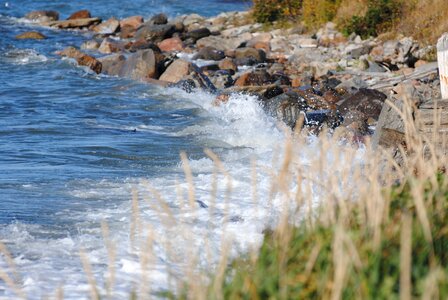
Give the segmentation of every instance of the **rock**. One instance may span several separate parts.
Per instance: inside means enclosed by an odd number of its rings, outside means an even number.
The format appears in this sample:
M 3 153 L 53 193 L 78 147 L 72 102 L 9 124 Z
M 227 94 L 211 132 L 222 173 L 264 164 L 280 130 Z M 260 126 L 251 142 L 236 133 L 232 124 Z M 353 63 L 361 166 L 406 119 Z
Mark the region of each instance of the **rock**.
M 366 44 L 362 44 L 360 45 L 356 44 L 352 44 L 348 46 L 347 46 L 345 50 L 346 53 L 354 59 L 359 59 L 362 55 L 369 54 L 372 49 L 372 48 L 370 45 Z
M 196 67 L 192 64 L 192 72 L 177 83 L 171 85 L 171 86 L 183 89 L 189 93 L 193 92 L 193 90 L 198 89 L 211 93 L 216 93 L 217 89 L 216 88 L 207 76 L 203 73 Z
M 235 81 L 235 86 L 258 86 L 267 85 L 272 83 L 272 78 L 270 74 L 265 70 L 264 69 L 260 69 L 258 70 L 250 71 L 243 74 Z
M 184 50 L 183 44 L 181 39 L 177 37 L 172 37 L 174 38 L 169 38 L 162 41 L 163 42 L 158 43 L 158 47 L 159 47 L 161 51 L 168 52 L 179 51 L 179 52 Z
M 224 89 L 229 87 L 233 85 L 233 80 L 231 76 L 230 72 L 226 71 L 218 71 L 216 72 L 215 72 L 210 76 L 209 77 L 214 86 L 219 89 Z
M 366 88 L 369 86 L 368 85 L 361 77 L 357 76 L 353 76 L 353 77 L 349 79 L 344 81 L 337 86 L 336 89 L 343 89 L 350 93 L 355 92 L 362 88 Z
M 41 22 L 58 21 L 59 19 L 59 13 L 55 11 L 49 10 L 43 10 L 41 11 L 33 11 L 24 16 L 26 17 L 25 18 L 35 22 Z
M 211 35 L 211 33 L 209 29 L 204 27 L 205 28 L 200 28 L 195 30 L 189 31 L 186 35 L 186 39 L 191 39 L 193 42 L 194 43 L 199 39 L 207 37 Z
M 136 31 L 137 30 L 133 27 L 128 25 L 122 26 L 120 24 L 120 32 L 119 34 L 120 38 L 125 39 L 127 39 L 135 37 Z
M 120 71 L 119 75 L 122 77 L 126 77 L 135 80 L 145 81 L 149 78 L 157 78 L 159 71 L 159 62 L 160 62 L 158 58 L 152 49 L 148 49 L 144 50 L 141 50 L 129 56 Z
M 109 38 L 105 38 L 101 44 L 98 50 L 99 52 L 104 54 L 108 54 L 116 52 L 119 52 L 124 50 L 124 46 L 123 43 Z
M 149 21 L 148 20 L 148 24 L 155 25 L 164 25 L 168 23 L 168 18 L 165 13 L 160 13 L 151 17 Z
M 87 28 L 93 25 L 99 24 L 102 20 L 99 18 L 88 18 L 86 19 L 78 19 L 70 20 L 58 21 L 42 22 L 42 24 L 48 26 L 57 28 L 62 29 L 78 29 Z
M 339 105 L 338 110 L 341 115 L 344 116 L 350 111 L 355 110 L 364 114 L 366 121 L 369 117 L 377 120 L 381 112 L 382 107 L 387 97 L 386 95 L 376 90 L 362 88 L 354 94 L 349 96 Z
M 236 48 L 241 44 L 241 40 L 239 39 L 228 39 L 218 36 L 209 36 L 204 38 L 197 40 L 196 45 L 198 48 L 209 47 L 213 47 L 219 50 L 223 51 L 232 50 Z
M 140 50 L 151 49 L 156 52 L 159 53 L 161 52 L 160 48 L 154 43 L 153 42 L 142 39 L 140 39 L 126 45 L 125 48 L 129 50 L 131 52 L 135 52 Z
M 102 67 L 102 65 L 100 61 L 99 61 L 95 58 L 84 53 L 73 47 L 69 47 L 57 53 L 60 55 L 66 57 L 75 59 L 79 65 L 88 67 L 96 73 L 98 74 L 101 73 Z
M 35 39 L 39 40 L 46 39 L 46 36 L 38 32 L 34 31 L 30 31 L 28 32 L 27 32 L 20 34 L 15 37 L 17 39 Z
M 270 42 L 270 48 L 272 52 L 279 52 L 284 53 L 289 51 L 290 50 L 290 46 L 286 39 L 282 37 L 278 37 L 280 38 L 273 38 Z
M 120 26 L 120 22 L 117 19 L 113 18 L 111 18 L 106 21 L 94 27 L 93 30 L 94 31 L 100 34 L 111 34 L 116 33 Z
M 234 64 L 233 59 L 229 58 L 224 58 L 226 59 L 221 60 L 218 65 L 221 70 L 233 70 L 231 71 L 235 72 L 237 71 L 237 67 L 235 63 Z
M 145 23 L 145 24 L 140 27 L 137 31 L 136 34 L 136 38 L 139 39 L 143 39 L 154 42 L 159 42 L 163 41 L 163 40 L 171 37 L 175 31 L 175 29 L 174 25 L 170 24 L 162 25 L 154 25 Z
M 289 91 L 278 96 L 262 101 L 263 106 L 267 113 L 281 121 L 283 121 L 288 127 L 294 128 L 298 119 L 302 115 L 303 117 L 307 107 L 305 100 L 296 93 Z
M 91 14 L 90 11 L 86 10 L 79 10 L 70 15 L 67 19 L 68 20 L 82 19 L 91 18 Z
M 316 39 L 308 38 L 301 38 L 297 40 L 297 44 L 301 47 L 299 48 L 317 48 L 318 46 L 318 41 Z
M 368 65 L 368 68 L 365 70 L 368 72 L 381 73 L 386 72 L 386 69 L 384 68 L 379 64 L 373 61 L 367 61 Z
M 115 54 L 104 57 L 98 59 L 102 64 L 102 73 L 112 76 L 119 76 L 122 69 L 126 61 L 126 57 L 124 55 L 120 54 Z
M 163 81 L 172 82 L 170 83 L 175 83 L 179 81 L 185 76 L 189 74 L 190 74 L 191 68 L 191 63 L 187 61 L 180 59 L 179 59 L 172 62 L 159 79 Z
M 418 68 L 424 65 L 428 64 L 428 62 L 423 60 L 419 60 L 415 62 L 414 67 L 417 68 Z
M 144 20 L 142 16 L 132 16 L 121 20 L 120 23 L 120 27 L 122 28 L 128 26 L 132 28 L 134 28 L 135 31 L 142 25 Z
M 221 60 L 225 58 L 225 56 L 224 52 L 216 49 L 212 47 L 205 47 L 201 49 L 200 49 L 198 53 L 193 57 L 193 59 L 197 59 L 210 60 L 217 61 Z
M 334 110 L 335 108 L 334 106 L 329 104 L 324 98 L 310 91 L 305 91 L 298 89 L 300 90 L 295 90 L 295 91 L 305 102 L 308 108 L 312 109 L 313 110 L 327 110 L 331 109 Z
M 95 40 L 89 40 L 84 42 L 83 42 L 81 46 L 81 49 L 86 50 L 96 50 L 100 47 L 100 43 Z
M 205 21 L 205 18 L 197 14 L 190 14 L 185 17 L 183 21 L 183 24 L 188 27 L 189 26 L 196 23 L 201 23 Z
M 265 62 L 266 60 L 266 55 L 264 51 L 260 49 L 256 49 L 248 47 L 244 47 L 246 48 L 239 48 L 235 50 L 235 63 L 238 65 L 253 65 L 259 63 Z

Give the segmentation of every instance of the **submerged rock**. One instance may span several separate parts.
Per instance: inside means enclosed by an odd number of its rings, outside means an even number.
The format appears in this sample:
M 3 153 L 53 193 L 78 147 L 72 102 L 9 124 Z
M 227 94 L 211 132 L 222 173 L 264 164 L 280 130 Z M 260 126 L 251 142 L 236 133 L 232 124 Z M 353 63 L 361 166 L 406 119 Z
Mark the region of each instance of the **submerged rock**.
M 59 14 L 57 11 L 47 10 L 41 10 L 39 11 L 33 11 L 24 16 L 26 17 L 25 18 L 35 22 L 41 22 L 58 21 L 59 19 Z
M 19 39 L 35 39 L 39 40 L 46 39 L 46 36 L 40 33 L 41 32 L 33 31 L 29 31 L 31 32 L 26 32 L 18 35 L 14 38 Z
M 98 74 L 101 73 L 102 67 L 102 65 L 100 61 L 93 57 L 84 53 L 77 49 L 73 47 L 69 47 L 57 53 L 60 55 L 66 57 L 75 59 L 79 65 L 88 67 L 96 73 Z

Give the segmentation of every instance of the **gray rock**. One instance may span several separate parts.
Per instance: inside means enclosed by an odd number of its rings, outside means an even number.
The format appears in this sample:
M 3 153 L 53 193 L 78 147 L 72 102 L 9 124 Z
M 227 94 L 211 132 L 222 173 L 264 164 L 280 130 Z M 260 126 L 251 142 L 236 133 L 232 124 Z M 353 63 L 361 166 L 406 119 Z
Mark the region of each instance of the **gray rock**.
M 93 30 L 94 31 L 100 34 L 111 34 L 116 33 L 120 26 L 120 22 L 115 18 L 111 18 L 106 21 L 94 27 Z
M 122 69 L 126 61 L 126 57 L 124 55 L 120 54 L 115 54 L 104 57 L 98 59 L 102 64 L 102 73 L 112 76 L 119 76 Z
M 151 17 L 149 21 L 148 20 L 148 24 L 155 25 L 163 25 L 168 23 L 168 19 L 167 15 L 163 13 L 159 13 Z
M 47 10 L 42 10 L 40 11 L 33 11 L 24 16 L 26 17 L 25 18 L 35 22 L 39 22 L 58 21 L 59 19 L 59 14 L 57 11 Z
M 266 54 L 263 50 L 247 47 L 243 48 L 239 48 L 235 50 L 235 63 L 238 65 L 253 65 L 259 63 L 265 62 L 266 60 Z
M 175 31 L 175 26 L 171 24 L 159 25 L 154 25 L 145 23 L 137 30 L 136 35 L 135 35 L 137 39 L 143 39 L 154 42 L 159 42 L 163 40 L 172 36 Z
M 90 40 L 83 42 L 81 46 L 81 49 L 86 50 L 96 50 L 100 47 L 100 43 L 98 41 L 94 40 Z
M 193 59 L 197 59 L 210 60 L 217 61 L 221 60 L 225 58 L 225 55 L 223 51 L 215 49 L 216 48 L 210 47 L 205 47 L 201 49 L 200 49 L 198 53 L 193 57 Z
M 364 114 L 366 120 L 370 118 L 377 120 L 381 112 L 382 107 L 387 97 L 386 95 L 376 90 L 362 88 L 354 94 L 349 96 L 339 105 L 338 110 L 340 115 L 344 116 L 351 111 L 357 111 Z
M 186 39 L 191 39 L 193 42 L 194 43 L 199 39 L 207 37 L 211 35 L 211 33 L 209 29 L 204 27 L 205 28 L 200 28 L 195 30 L 189 31 L 186 35 Z
M 157 78 L 158 74 L 158 60 L 153 50 L 152 49 L 148 49 L 139 51 L 130 55 L 126 61 L 123 65 L 119 73 L 119 76 L 128 78 L 136 80 L 144 81 L 149 78 Z

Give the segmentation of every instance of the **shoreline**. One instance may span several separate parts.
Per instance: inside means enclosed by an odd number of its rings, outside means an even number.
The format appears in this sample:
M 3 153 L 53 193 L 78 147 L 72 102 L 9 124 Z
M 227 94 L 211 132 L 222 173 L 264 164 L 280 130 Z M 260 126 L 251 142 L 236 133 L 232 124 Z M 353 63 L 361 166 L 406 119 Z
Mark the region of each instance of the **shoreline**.
M 339 132 L 346 141 L 358 144 L 389 124 L 377 124 L 385 102 L 408 98 L 418 106 L 440 96 L 440 84 L 435 56 L 435 45 L 422 47 L 410 37 L 404 37 L 399 40 L 382 41 L 377 38 L 362 39 L 355 35 L 347 37 L 337 30 L 335 24 L 328 23 L 316 32 L 309 32 L 300 24 L 290 28 L 265 30 L 262 24 L 252 22 L 249 11 L 222 13 L 214 17 L 206 18 L 196 14 L 182 15 L 170 20 L 164 13 L 157 14 L 146 20 L 141 16 L 131 16 L 120 20 L 113 17 L 107 20 L 98 19 L 85 9 L 73 13 L 67 20 L 59 20 L 59 13 L 54 11 L 36 11 L 28 13 L 25 18 L 35 24 L 62 30 L 86 30 L 92 34 L 92 39 L 74 47 L 69 47 L 56 53 L 61 56 L 76 60 L 79 65 L 86 67 L 96 73 L 132 79 L 166 87 L 177 87 L 189 92 L 199 89 L 214 95 L 213 105 L 225 104 L 232 93 L 244 93 L 257 96 L 266 113 L 293 129 L 304 119 L 303 127 L 313 134 L 319 134 L 324 128 Z M 20 34 L 17 38 L 46 39 L 37 31 Z M 386 141 L 374 136 L 374 142 L 383 146 L 398 146 L 399 140 Z

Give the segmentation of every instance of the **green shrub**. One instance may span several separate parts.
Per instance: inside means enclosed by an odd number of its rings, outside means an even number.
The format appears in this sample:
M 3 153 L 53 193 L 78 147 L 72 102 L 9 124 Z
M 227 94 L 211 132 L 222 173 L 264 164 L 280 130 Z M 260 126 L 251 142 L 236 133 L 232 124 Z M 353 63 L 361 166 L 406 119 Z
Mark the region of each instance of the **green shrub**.
M 347 23 L 343 25 L 343 31 L 348 35 L 354 32 L 364 38 L 371 36 L 377 36 L 379 33 L 384 32 L 392 28 L 394 24 L 399 18 L 401 11 L 401 6 L 398 0 L 369 0 L 368 5 L 368 10 L 364 16 L 353 16 Z
M 300 11 L 302 6 L 302 0 L 254 0 L 253 13 L 254 18 L 257 22 L 264 23 L 271 23 L 275 21 L 290 19 L 295 18 L 300 15 Z

